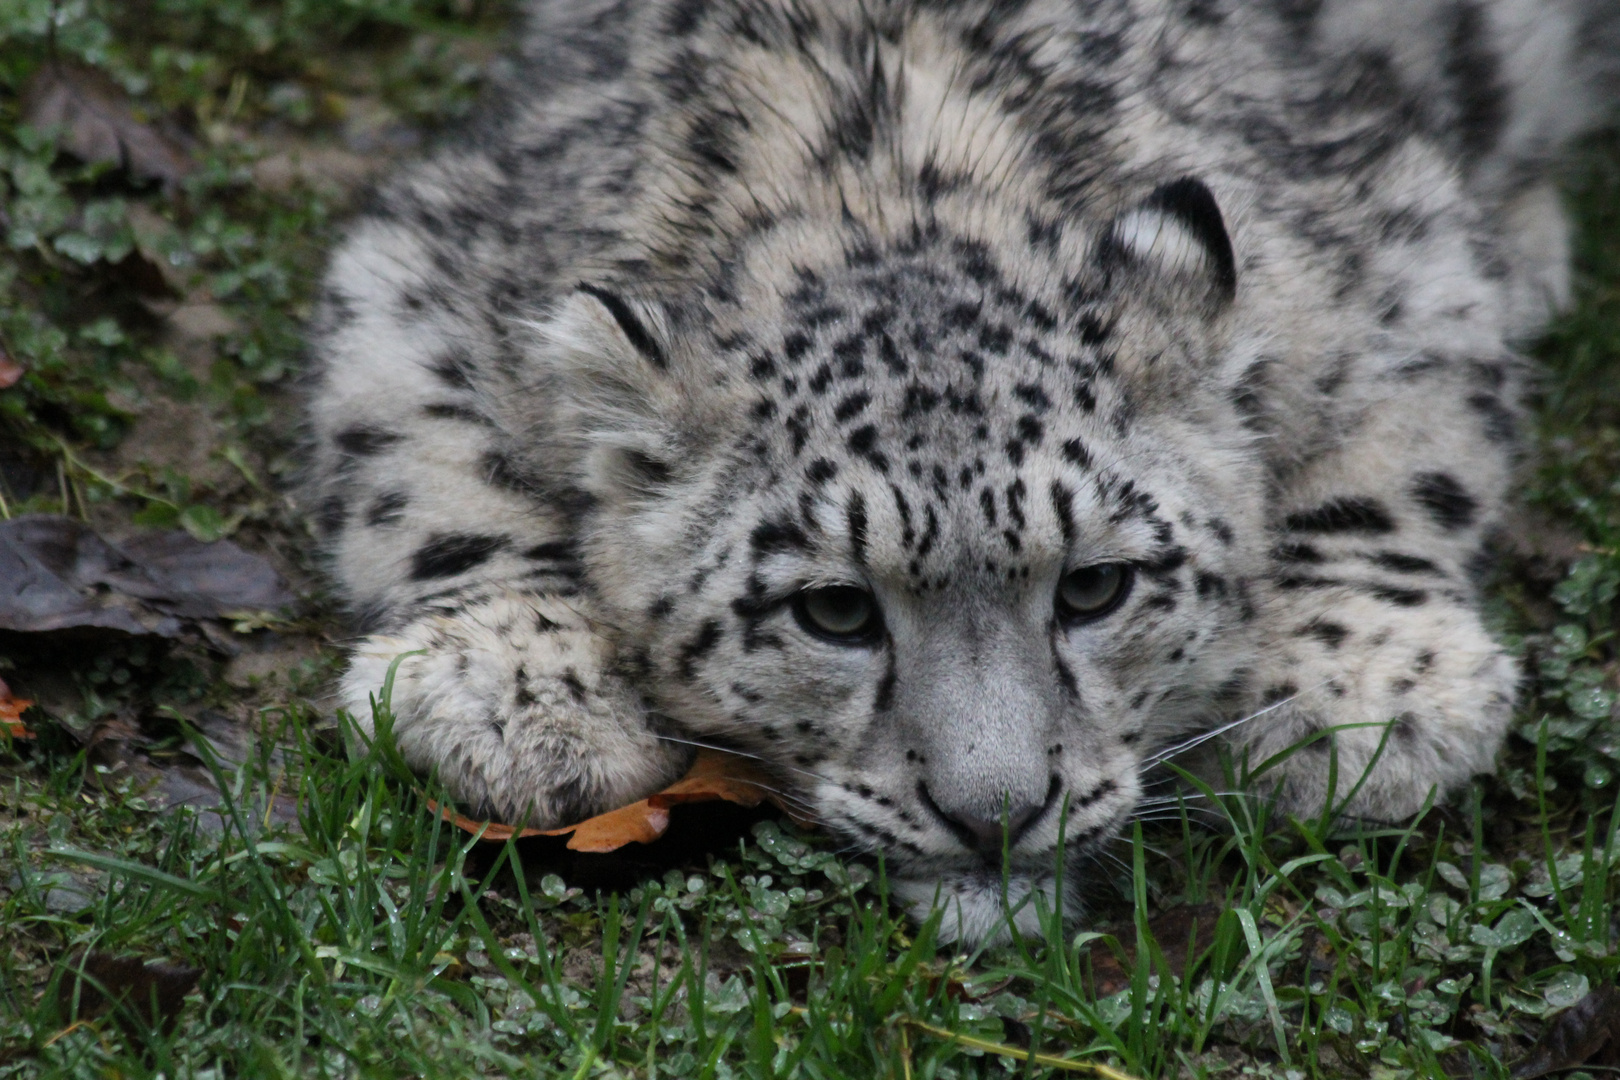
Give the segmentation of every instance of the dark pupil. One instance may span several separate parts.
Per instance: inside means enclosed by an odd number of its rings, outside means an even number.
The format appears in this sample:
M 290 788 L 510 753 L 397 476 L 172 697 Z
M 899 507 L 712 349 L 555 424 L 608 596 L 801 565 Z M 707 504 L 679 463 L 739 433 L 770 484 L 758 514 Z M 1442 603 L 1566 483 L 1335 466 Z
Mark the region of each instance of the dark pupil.
M 1122 579 L 1122 572 L 1117 564 L 1104 564 L 1075 570 L 1064 578 L 1060 590 L 1060 598 L 1066 607 L 1076 612 L 1085 613 L 1096 611 L 1108 605 L 1118 592 Z
M 872 615 L 872 601 L 864 591 L 851 587 L 832 587 L 810 591 L 804 597 L 803 610 L 810 621 L 826 633 L 838 636 L 851 636 L 859 634 L 866 629 Z

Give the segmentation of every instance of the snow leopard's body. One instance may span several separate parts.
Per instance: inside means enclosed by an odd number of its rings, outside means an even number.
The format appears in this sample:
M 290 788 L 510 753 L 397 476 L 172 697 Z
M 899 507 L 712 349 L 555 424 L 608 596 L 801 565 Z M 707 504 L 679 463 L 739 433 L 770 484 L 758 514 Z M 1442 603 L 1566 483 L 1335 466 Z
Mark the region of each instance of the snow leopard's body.
M 1603 73 L 1587 60 L 1614 20 L 1573 0 L 1001 0 L 554 0 L 534 6 L 519 66 L 481 128 L 389 184 L 334 257 L 313 344 L 311 506 L 365 632 L 342 691 L 356 717 L 402 653 L 391 700 L 400 750 L 479 811 L 551 826 L 640 797 L 680 772 L 694 743 L 720 742 L 762 757 L 821 823 L 886 858 L 908 901 L 953 905 L 945 933 L 980 938 L 998 926 L 1004 840 L 1016 898 L 1051 886 L 1058 840 L 1083 857 L 1133 814 L 1149 758 L 1190 735 L 1259 712 L 1227 736 L 1254 761 L 1331 728 L 1268 777 L 1291 807 L 1319 808 L 1332 761 L 1351 779 L 1384 747 L 1347 813 L 1400 818 L 1491 764 L 1510 714 L 1517 672 L 1480 624 L 1472 574 L 1509 487 L 1523 374 L 1515 347 L 1566 293 L 1564 222 L 1546 173 L 1554 153 L 1595 116 Z M 863 589 L 881 612 L 856 637 L 829 636 L 804 604 Z M 1094 618 L 1054 600 L 1074 574 L 1124 579 L 1128 592 Z

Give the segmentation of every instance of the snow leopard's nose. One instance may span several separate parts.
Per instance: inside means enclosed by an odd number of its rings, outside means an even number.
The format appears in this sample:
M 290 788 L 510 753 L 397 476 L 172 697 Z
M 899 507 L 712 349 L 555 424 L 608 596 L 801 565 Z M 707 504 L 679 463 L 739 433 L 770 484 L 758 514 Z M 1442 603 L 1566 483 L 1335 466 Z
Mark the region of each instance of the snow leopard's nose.
M 987 858 L 998 859 L 1004 848 L 1010 851 L 1025 833 L 1040 819 L 1056 800 L 1061 786 L 1058 776 L 1052 776 L 1044 802 L 1015 804 L 1009 793 L 1003 800 L 1003 812 L 995 817 L 985 817 L 961 807 L 941 806 L 930 793 L 925 782 L 919 781 L 917 788 L 919 799 L 927 810 L 948 827 L 967 848 Z

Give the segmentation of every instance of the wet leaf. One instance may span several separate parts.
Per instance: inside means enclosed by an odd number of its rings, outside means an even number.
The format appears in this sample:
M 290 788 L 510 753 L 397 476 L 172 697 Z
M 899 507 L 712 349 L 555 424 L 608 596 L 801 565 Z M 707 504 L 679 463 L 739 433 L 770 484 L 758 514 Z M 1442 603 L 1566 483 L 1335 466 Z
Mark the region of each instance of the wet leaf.
M 4 728 L 12 739 L 32 739 L 36 735 L 21 719 L 22 714 L 33 704 L 32 700 L 15 698 L 4 681 L 0 679 L 0 727 Z
M 1556 1009 L 1564 1009 L 1576 1005 L 1590 993 L 1589 980 L 1584 976 L 1572 971 L 1565 971 L 1554 977 L 1543 990 L 1543 995 L 1549 1005 Z
M 614 851 L 631 843 L 650 843 L 663 835 L 669 826 L 671 807 L 686 803 L 724 801 L 751 808 L 767 800 L 784 810 L 790 810 L 775 793 L 771 779 L 748 758 L 718 750 L 700 749 L 687 773 L 670 786 L 642 800 L 559 829 L 541 830 L 471 820 L 444 806 L 441 811 L 445 819 L 471 834 L 481 831 L 483 840 L 499 842 L 534 836 L 568 836 L 567 848 L 578 852 L 601 853 Z
M 135 117 L 123 90 L 107 76 L 87 68 L 51 63 L 39 69 L 24 92 L 23 122 L 37 129 L 60 129 L 60 147 L 88 163 L 111 163 L 139 178 L 156 179 L 171 187 L 191 173 L 195 167 L 184 147 Z
M 959 971 L 951 971 L 942 976 L 932 976 L 926 979 L 930 995 L 943 990 L 944 994 L 953 1001 L 974 1003 L 986 1000 L 1007 989 L 1015 980 L 1009 977 L 976 983 Z
M 1585 1065 L 1609 1066 L 1620 1062 L 1620 990 L 1613 986 L 1604 986 L 1588 994 L 1572 1007 L 1556 1015 L 1549 1023 L 1541 1038 L 1526 1057 L 1511 1068 L 1511 1075 L 1517 1080 L 1530 1080 L 1555 1072 Z
M 158 962 L 146 963 L 135 957 L 120 957 L 110 953 L 93 950 L 71 959 L 68 974 L 59 985 L 60 1000 L 65 1012 L 84 1018 L 100 1015 L 116 1007 L 118 1020 L 127 1027 L 172 1030 L 188 994 L 195 988 L 202 973 L 201 969 Z
M 102 243 L 98 240 L 85 234 L 76 232 L 68 232 L 57 236 L 51 244 L 57 252 L 86 265 L 93 263 L 102 258 L 104 251 Z
M 1480 867 L 1479 878 L 1479 900 L 1484 901 L 1494 901 L 1506 895 L 1513 885 L 1511 873 L 1505 865 L 1491 862 Z
M 226 523 L 219 513 L 211 507 L 205 505 L 197 504 L 184 507 L 179 514 L 179 523 L 194 538 L 205 543 L 209 543 L 222 539 L 226 531 Z
M 1584 719 L 1606 719 L 1611 713 L 1615 700 L 1615 694 L 1601 687 L 1590 687 L 1572 691 L 1566 695 L 1566 700 L 1572 712 Z
M 1477 925 L 1470 927 L 1469 936 L 1474 943 L 1489 948 L 1503 949 L 1516 947 L 1529 939 L 1534 934 L 1536 926 L 1533 916 L 1522 908 L 1516 908 L 1501 916 L 1494 928 Z

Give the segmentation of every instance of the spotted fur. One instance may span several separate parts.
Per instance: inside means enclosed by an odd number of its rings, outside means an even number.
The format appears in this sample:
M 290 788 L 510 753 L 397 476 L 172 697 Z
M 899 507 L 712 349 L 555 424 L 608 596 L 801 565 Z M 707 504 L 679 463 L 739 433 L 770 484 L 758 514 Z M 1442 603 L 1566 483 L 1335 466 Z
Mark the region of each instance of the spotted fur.
M 638 797 L 680 772 L 694 743 L 718 742 L 761 756 L 828 828 L 885 858 L 909 904 L 948 906 L 947 937 L 999 933 L 1004 855 L 1015 901 L 1052 890 L 1060 843 L 1076 867 L 1131 816 L 1155 753 L 1245 715 L 1227 742 L 1254 762 L 1303 741 L 1268 777 L 1289 809 L 1318 809 L 1330 777 L 1369 774 L 1346 813 L 1398 819 L 1491 765 L 1514 699 L 1515 665 L 1481 626 L 1472 571 L 1500 513 L 1518 446 L 1523 339 L 1567 293 L 1565 224 L 1547 174 L 1555 153 L 1599 116 L 1615 22 L 1606 7 L 1561 0 L 554 0 L 533 4 L 521 62 L 478 129 L 392 181 L 334 256 L 313 336 L 311 510 L 367 635 L 343 683 L 343 703 L 359 717 L 399 656 L 391 700 L 401 752 L 480 811 L 549 826 Z M 795 616 L 797 597 L 833 585 L 869 590 L 882 618 L 866 639 L 828 641 Z M 1054 599 L 1067 572 L 1101 563 L 1131 567 L 1130 591 L 1112 612 L 1088 621 L 1065 617 Z

